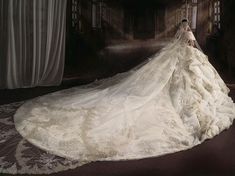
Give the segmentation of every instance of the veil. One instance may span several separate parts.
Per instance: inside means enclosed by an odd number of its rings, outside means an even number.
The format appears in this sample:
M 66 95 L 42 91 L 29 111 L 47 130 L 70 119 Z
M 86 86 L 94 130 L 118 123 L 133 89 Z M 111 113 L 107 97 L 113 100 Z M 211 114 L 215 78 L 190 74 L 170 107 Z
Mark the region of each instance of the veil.
M 169 51 L 170 50 L 180 43 L 176 41 L 179 41 L 183 39 L 188 40 L 189 37 L 194 43 L 194 47 L 203 52 L 203 51 L 197 41 L 189 25 L 188 20 L 184 21 L 183 19 L 182 21 L 179 25 L 178 29 L 175 35 L 172 40 L 172 42 L 170 42 L 167 44 L 157 52 L 149 56 L 142 62 L 138 64 L 129 70 L 127 71 L 118 73 L 111 77 L 107 78 L 97 79 L 89 84 L 83 85 L 79 87 L 81 88 L 95 88 L 99 87 L 102 88 L 106 88 L 110 86 L 111 85 L 116 85 L 126 81 L 127 78 L 135 74 L 136 72 L 140 71 L 142 67 L 146 65 L 150 62 L 155 58 L 158 57 L 160 57 L 165 54 L 164 53 Z M 186 38 L 185 37 L 185 32 L 187 33 Z M 90 91 L 89 89 L 87 90 Z
M 195 47 L 201 51 L 202 53 L 203 51 L 200 46 L 196 39 L 196 38 L 191 29 L 189 25 L 189 23 L 187 19 L 184 19 L 179 25 L 178 29 L 175 35 L 175 39 L 180 39 L 178 40 L 182 39 L 186 42 L 192 41 Z

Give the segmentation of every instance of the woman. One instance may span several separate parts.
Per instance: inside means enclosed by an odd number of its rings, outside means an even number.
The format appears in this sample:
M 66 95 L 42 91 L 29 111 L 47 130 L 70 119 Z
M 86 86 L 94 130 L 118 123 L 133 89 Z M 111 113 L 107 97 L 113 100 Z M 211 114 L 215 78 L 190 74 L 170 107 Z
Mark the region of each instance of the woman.
M 157 156 L 191 148 L 207 139 L 211 138 L 230 126 L 235 118 L 235 106 L 232 100 L 228 95 L 229 90 L 214 68 L 208 61 L 207 56 L 203 54 L 198 46 L 194 36 L 189 27 L 187 20 L 183 20 L 174 40 L 164 48 L 159 54 L 155 54 L 146 64 L 125 74 L 120 74 L 112 78 L 108 79 L 83 87 L 76 87 L 46 95 L 29 101 L 19 108 L 14 117 L 15 125 L 19 133 L 30 142 L 42 149 L 59 156 L 86 162 L 102 160 L 122 160 L 142 158 Z

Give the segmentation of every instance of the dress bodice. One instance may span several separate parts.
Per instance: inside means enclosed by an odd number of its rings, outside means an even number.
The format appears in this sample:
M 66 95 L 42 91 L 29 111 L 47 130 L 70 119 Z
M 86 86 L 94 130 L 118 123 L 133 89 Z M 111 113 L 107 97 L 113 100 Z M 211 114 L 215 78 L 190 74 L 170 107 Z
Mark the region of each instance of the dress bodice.
M 196 40 L 192 31 L 183 31 L 179 37 L 179 38 L 182 42 L 191 45 L 189 46 L 193 46 L 195 41 L 196 41 Z

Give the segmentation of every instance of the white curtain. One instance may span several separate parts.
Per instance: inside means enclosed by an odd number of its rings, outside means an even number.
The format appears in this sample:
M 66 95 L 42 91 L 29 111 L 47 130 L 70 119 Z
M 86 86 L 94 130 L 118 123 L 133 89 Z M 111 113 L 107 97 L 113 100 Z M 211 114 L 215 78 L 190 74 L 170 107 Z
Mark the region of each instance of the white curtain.
M 65 53 L 66 17 L 66 0 L 0 0 L 0 88 L 8 88 L 10 89 L 26 87 L 43 86 L 57 85 L 61 83 L 63 74 Z

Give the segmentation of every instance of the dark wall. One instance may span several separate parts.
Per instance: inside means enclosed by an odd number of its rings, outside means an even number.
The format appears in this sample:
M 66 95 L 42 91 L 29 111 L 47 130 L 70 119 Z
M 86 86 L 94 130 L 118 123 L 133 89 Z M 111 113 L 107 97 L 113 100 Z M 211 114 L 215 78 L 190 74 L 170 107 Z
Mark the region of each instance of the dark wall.
M 206 46 L 206 41 L 209 34 L 209 22 L 210 18 L 209 13 L 209 8 L 211 0 L 198 0 L 198 9 L 197 20 L 197 24 L 196 35 L 198 43 L 200 44 L 202 48 L 205 48 Z
M 222 26 L 223 38 L 222 38 L 224 49 L 223 48 L 222 58 L 227 64 L 229 72 L 229 74 L 233 77 L 235 77 L 235 22 L 234 24 L 235 16 L 234 10 L 235 8 L 235 1 L 233 0 L 223 0 L 222 3 L 222 8 L 223 12 L 222 19 Z
M 68 28 L 68 33 L 67 52 L 67 62 L 73 67 L 76 65 L 81 65 L 85 68 L 84 62 L 87 62 L 87 67 L 93 64 L 95 69 L 100 62 L 96 54 L 106 46 L 115 44 L 114 45 L 123 43 L 149 40 L 159 42 L 161 38 L 174 36 L 175 33 L 180 22 L 185 16 L 185 4 L 183 0 L 170 0 L 166 1 L 162 0 L 151 0 L 147 1 L 141 0 L 112 0 L 102 1 L 98 0 L 95 2 L 104 2 L 102 10 L 102 22 L 100 28 L 93 29 L 91 25 L 92 10 L 90 0 L 78 0 L 85 3 L 81 3 L 82 9 L 82 17 L 83 31 L 79 33 Z M 235 69 L 235 45 L 234 33 L 235 29 L 235 23 L 233 23 L 235 16 L 233 12 L 235 8 L 235 0 L 221 0 L 222 7 L 221 22 L 221 29 L 218 35 L 212 31 L 213 19 L 213 14 L 210 9 L 213 7 L 214 0 L 198 0 L 197 24 L 196 37 L 200 45 L 209 56 L 214 65 L 222 68 L 227 72 L 229 69 L 230 75 L 234 75 Z M 69 25 L 71 22 L 71 14 L 67 19 Z M 189 9 L 189 20 L 191 20 L 190 15 L 191 11 Z

